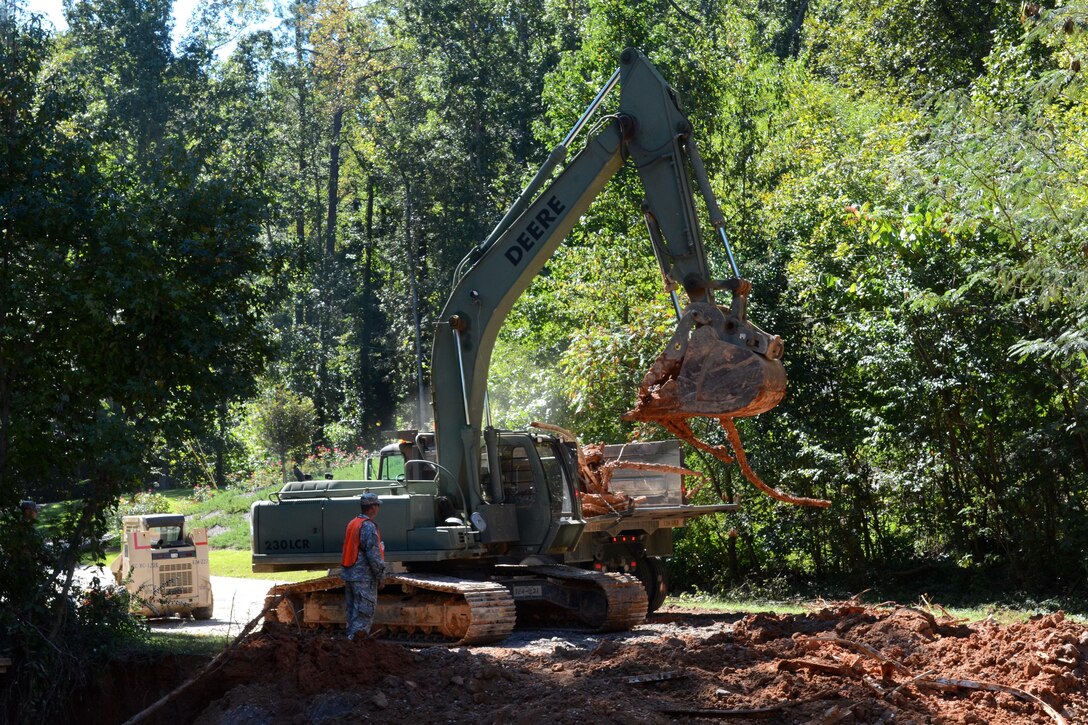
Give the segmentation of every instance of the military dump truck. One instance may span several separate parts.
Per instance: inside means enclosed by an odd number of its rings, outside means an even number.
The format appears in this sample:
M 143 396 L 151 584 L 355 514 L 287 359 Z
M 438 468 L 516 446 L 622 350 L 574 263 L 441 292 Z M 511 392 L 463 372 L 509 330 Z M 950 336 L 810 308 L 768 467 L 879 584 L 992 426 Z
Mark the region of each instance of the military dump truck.
M 136 612 L 151 619 L 173 615 L 190 616 L 198 620 L 211 619 L 213 604 L 206 528 L 199 527 L 188 528 L 185 516 L 177 514 L 123 516 L 123 540 L 121 553 L 109 565 L 116 581 L 131 593 Z
M 430 364 L 435 458 L 426 467 L 407 460 L 404 480 L 293 482 L 270 499 L 252 504 L 253 571 L 307 570 L 338 564 L 346 523 L 359 512 L 358 496 L 366 491 L 380 495 L 382 504 L 377 520 L 393 572 L 380 592 L 373 626 L 410 641 L 473 644 L 502 641 L 517 623 L 555 623 L 606 632 L 627 629 L 644 621 L 650 604 L 647 589 L 635 575 L 569 565 L 570 557 L 596 556 L 597 544 L 626 546 L 623 516 L 597 530 L 581 554 L 590 524 L 582 512 L 582 464 L 564 436 L 493 427 L 487 403 L 487 379 L 496 339 L 512 307 L 613 176 L 628 162 L 636 171 L 646 195 L 641 210 L 652 250 L 677 317 L 677 328 L 643 380 L 628 419 L 659 423 L 672 436 L 697 444 L 687 419 L 704 416 L 731 425 L 731 419 L 766 412 L 782 400 L 786 386 L 782 341 L 747 320 L 747 303 L 752 283 L 740 278 L 723 230 L 725 223 L 677 95 L 641 51 L 626 49 L 615 72 L 488 237 L 470 250 L 454 272 L 451 295 L 435 324 Z M 296 626 L 342 625 L 345 620 L 343 581 L 333 575 L 272 588 L 267 601 L 268 619 Z M 733 276 L 721 280 L 711 273 L 692 192 L 692 176 L 731 262 Z M 614 86 L 621 89 L 618 108 L 597 118 L 578 153 L 555 172 Z M 657 534 L 636 532 L 635 551 L 645 556 L 645 542 Z M 717 304 L 716 293 L 731 294 L 730 305 Z

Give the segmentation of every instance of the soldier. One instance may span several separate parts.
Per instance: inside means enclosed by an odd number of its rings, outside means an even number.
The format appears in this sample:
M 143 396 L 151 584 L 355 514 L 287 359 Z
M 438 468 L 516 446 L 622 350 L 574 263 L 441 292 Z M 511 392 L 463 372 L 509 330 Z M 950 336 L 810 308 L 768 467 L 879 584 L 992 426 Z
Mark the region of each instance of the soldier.
M 20 502 L 20 508 L 24 516 L 24 520 L 31 524 L 36 523 L 39 513 L 40 507 L 32 500 L 27 499 Z
M 383 581 L 385 572 L 384 549 L 379 530 L 373 521 L 379 510 L 380 500 L 375 493 L 365 493 L 360 498 L 361 514 L 349 522 L 345 534 L 342 555 L 342 578 L 345 583 L 348 640 L 353 640 L 358 632 L 369 634 L 374 615 L 378 591 Z

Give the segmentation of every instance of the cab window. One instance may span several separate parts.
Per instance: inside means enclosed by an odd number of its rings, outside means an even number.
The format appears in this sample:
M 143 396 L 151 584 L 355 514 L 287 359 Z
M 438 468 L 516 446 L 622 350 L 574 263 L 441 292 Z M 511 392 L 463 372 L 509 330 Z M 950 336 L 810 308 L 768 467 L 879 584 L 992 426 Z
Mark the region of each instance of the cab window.
M 499 451 L 504 497 L 504 501 L 519 504 L 525 504 L 531 502 L 534 497 L 534 485 L 532 468 L 526 448 L 522 446 L 500 446 Z
M 399 476 L 405 473 L 404 458 L 398 453 L 391 455 L 383 455 L 380 460 L 378 480 L 397 480 Z
M 184 543 L 181 526 L 159 526 L 151 529 L 151 542 L 153 548 L 158 548 L 166 546 L 176 546 Z
M 557 456 L 552 442 L 537 442 L 536 449 L 542 465 L 549 494 L 550 508 L 555 511 L 570 514 L 572 509 L 569 488 L 566 483 L 563 465 Z

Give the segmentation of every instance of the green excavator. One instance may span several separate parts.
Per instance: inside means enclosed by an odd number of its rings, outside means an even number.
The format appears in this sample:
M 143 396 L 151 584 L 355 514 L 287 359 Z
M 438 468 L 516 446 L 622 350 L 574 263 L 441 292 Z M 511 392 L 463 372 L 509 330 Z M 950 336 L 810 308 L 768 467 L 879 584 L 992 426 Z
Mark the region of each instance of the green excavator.
M 692 417 L 727 419 L 768 411 L 782 399 L 786 386 L 781 340 L 750 323 L 745 312 L 751 284 L 740 278 L 730 250 L 733 277 L 717 280 L 709 270 L 690 181 L 693 176 L 718 234 L 728 249 L 723 220 L 677 94 L 642 53 L 632 48 L 621 53 L 621 65 L 486 240 L 472 249 L 455 271 L 452 291 L 434 335 L 431 362 L 435 455 L 410 461 L 401 480 L 356 481 L 314 480 L 288 483 L 269 500 L 252 504 L 253 571 L 266 572 L 337 567 L 346 523 L 358 513 L 358 495 L 375 491 L 383 501 L 378 522 L 393 571 L 379 595 L 374 628 L 409 641 L 473 644 L 500 641 L 519 623 L 556 623 L 602 631 L 624 630 L 643 622 L 648 608 L 647 588 L 634 576 L 573 566 L 569 555 L 586 548 L 577 453 L 561 436 L 538 432 L 501 430 L 491 425 L 486 400 L 488 370 L 495 341 L 509 311 L 606 184 L 624 164 L 634 165 L 646 192 L 642 210 L 652 246 L 677 312 L 678 328 L 640 386 L 630 418 L 658 422 L 681 439 L 695 439 L 687 422 Z M 268 619 L 296 625 L 335 626 L 344 622 L 343 582 L 335 574 L 308 581 L 274 587 L 268 594 Z M 571 147 L 617 83 L 621 90 L 618 110 L 598 120 L 581 150 L 556 174 Z M 718 304 L 715 293 L 729 292 L 730 305 Z

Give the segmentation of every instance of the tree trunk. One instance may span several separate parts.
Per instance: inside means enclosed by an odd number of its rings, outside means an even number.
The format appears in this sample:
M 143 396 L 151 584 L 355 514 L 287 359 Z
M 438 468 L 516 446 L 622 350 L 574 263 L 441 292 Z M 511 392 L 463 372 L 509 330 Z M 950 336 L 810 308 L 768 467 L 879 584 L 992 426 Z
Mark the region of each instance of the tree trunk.
M 297 160 L 299 188 L 303 188 L 303 183 L 307 169 L 305 136 L 306 118 L 306 107 L 307 93 L 305 75 L 302 71 L 304 66 L 304 39 L 302 29 L 301 5 L 295 5 L 296 16 L 294 20 L 296 67 L 298 74 L 298 108 L 299 140 Z M 297 201 L 295 219 L 297 250 L 299 266 L 303 267 L 305 256 L 305 208 L 304 197 L 300 196 Z
M 412 306 L 412 312 L 416 360 L 415 364 L 417 381 L 418 409 L 417 428 L 421 430 L 425 427 L 426 422 L 425 409 L 425 387 L 423 369 L 421 331 L 421 316 L 419 306 L 419 288 L 422 281 L 420 269 L 423 258 L 418 247 L 413 251 L 411 228 L 412 221 L 411 184 L 405 177 L 405 243 L 408 254 L 408 274 L 411 286 Z
M 218 424 L 218 434 L 216 438 L 215 463 L 215 472 L 214 477 L 216 489 L 221 488 L 225 486 L 225 453 L 227 437 L 228 433 L 227 428 L 227 409 L 225 403 L 221 403 L 218 408 L 217 412 Z
M 343 108 L 337 107 L 333 113 L 330 132 L 330 153 L 327 204 L 326 235 L 324 254 L 326 258 L 332 257 L 335 251 L 337 220 L 339 168 L 340 152 L 340 137 L 342 128 Z

